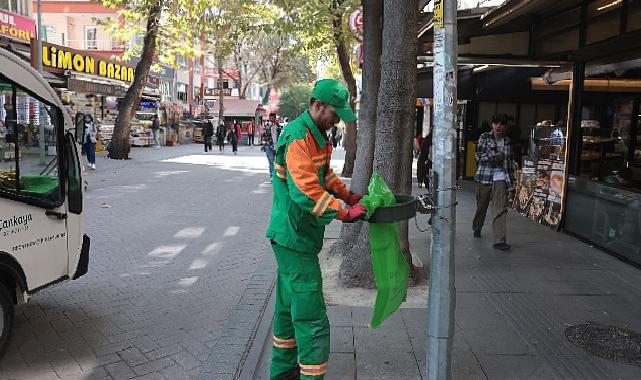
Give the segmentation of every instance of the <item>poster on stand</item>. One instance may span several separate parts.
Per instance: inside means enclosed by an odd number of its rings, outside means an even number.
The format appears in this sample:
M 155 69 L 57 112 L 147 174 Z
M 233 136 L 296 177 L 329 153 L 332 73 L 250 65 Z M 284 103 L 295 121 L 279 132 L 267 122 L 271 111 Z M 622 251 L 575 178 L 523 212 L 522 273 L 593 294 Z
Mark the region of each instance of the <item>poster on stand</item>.
M 524 159 L 519 181 L 519 183 L 513 205 L 513 209 L 518 213 L 524 216 L 527 216 L 532 199 L 535 185 L 535 168 L 536 170 L 535 162 L 529 159 Z
M 548 160 L 540 160 L 536 163 L 535 186 L 532 199 L 528 213 L 528 217 L 538 222 L 541 222 L 549 191 L 549 175 L 551 166 L 551 162 Z
M 564 182 L 564 163 L 556 161 L 553 161 L 549 174 L 549 189 L 546 204 L 541 223 L 554 229 L 558 229 L 561 218 Z
M 561 222 L 564 181 L 564 163 L 560 161 L 545 159 L 534 160 L 530 159 L 524 159 L 519 184 L 513 206 L 514 211 L 537 222 L 550 227 L 557 230 Z

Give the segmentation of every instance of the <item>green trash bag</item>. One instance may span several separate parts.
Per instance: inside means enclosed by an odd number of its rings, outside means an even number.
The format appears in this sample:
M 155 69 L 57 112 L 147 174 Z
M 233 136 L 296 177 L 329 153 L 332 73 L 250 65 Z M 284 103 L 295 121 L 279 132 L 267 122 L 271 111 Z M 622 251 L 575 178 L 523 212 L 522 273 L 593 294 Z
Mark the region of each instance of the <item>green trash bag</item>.
M 383 321 L 393 314 L 406 299 L 410 268 L 404 256 L 400 246 L 400 235 L 398 223 L 369 223 L 369 236 L 372 264 L 377 290 L 377 294 L 370 327 L 375 328 L 379 327 Z M 374 173 L 368 187 L 368 194 L 361 201 L 367 210 L 366 219 L 369 219 L 377 208 L 396 204 L 395 196 L 378 173 Z

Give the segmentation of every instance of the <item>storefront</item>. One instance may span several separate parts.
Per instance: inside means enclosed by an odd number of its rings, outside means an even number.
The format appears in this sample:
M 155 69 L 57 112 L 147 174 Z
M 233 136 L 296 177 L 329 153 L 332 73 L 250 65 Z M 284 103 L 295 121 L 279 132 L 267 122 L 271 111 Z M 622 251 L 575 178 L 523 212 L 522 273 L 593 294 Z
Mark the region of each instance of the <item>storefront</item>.
M 469 116 L 465 123 L 470 140 L 489 126 L 484 124 L 494 113 L 513 115 L 523 144 L 523 156 L 517 192 L 513 207 L 515 211 L 542 224 L 564 231 L 637 265 L 641 265 L 641 0 L 570 0 L 561 2 L 552 0 L 511 0 L 498 7 L 459 12 L 459 99 L 471 99 Z M 421 39 L 427 70 L 433 41 L 426 32 Z M 421 76 L 419 71 L 419 96 L 426 96 L 420 92 Z M 428 19 L 424 30 L 430 29 Z
M 570 151 L 572 155 L 568 179 L 565 230 L 635 263 L 641 264 L 641 55 L 641 50 L 629 53 L 630 60 L 616 61 L 609 59 L 588 62 L 585 66 L 584 76 L 573 84 L 583 90 L 577 93 Z

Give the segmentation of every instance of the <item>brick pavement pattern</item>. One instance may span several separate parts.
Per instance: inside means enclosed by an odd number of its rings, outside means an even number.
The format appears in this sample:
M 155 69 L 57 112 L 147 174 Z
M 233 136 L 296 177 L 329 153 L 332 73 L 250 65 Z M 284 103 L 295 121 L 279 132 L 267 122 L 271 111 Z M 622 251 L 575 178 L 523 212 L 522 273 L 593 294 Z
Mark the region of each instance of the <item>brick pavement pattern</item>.
M 271 201 L 271 185 L 267 184 L 267 161 L 258 148 L 241 150 L 239 156 L 203 154 L 201 144 L 158 149 L 140 148 L 132 150 L 133 159 L 127 161 L 97 160 L 98 170 L 86 172 L 88 191 L 86 195 L 86 231 L 92 238 L 89 272 L 85 277 L 39 293 L 26 305 L 17 308 L 14 334 L 6 354 L 0 363 L 0 379 L 188 379 L 201 377 L 206 362 L 209 369 L 238 367 L 243 351 L 220 350 L 223 344 L 246 345 L 258 318 L 237 319 L 252 304 L 259 313 L 261 298 L 264 305 L 271 289 L 269 269 L 270 246 L 264 237 Z

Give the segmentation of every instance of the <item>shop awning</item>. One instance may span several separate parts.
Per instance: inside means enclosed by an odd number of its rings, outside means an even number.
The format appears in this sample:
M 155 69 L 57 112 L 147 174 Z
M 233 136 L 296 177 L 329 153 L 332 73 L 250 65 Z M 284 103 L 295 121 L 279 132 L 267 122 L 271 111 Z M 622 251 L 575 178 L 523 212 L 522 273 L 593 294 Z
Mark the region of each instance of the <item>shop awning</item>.
M 224 99 L 224 113 L 225 117 L 254 117 L 258 108 L 260 104 L 259 101 L 243 99 Z M 210 111 L 210 114 L 217 114 L 219 109 L 219 105 L 217 101 Z

